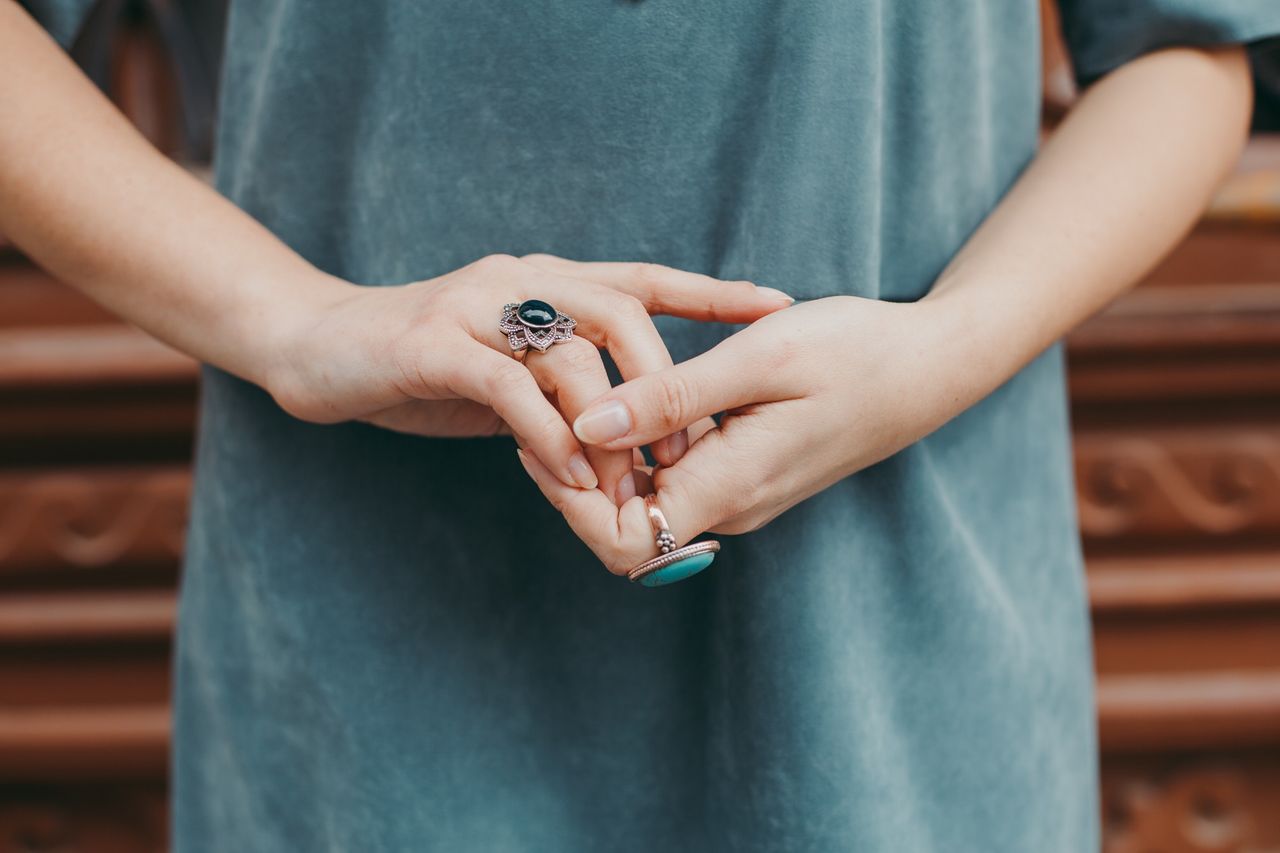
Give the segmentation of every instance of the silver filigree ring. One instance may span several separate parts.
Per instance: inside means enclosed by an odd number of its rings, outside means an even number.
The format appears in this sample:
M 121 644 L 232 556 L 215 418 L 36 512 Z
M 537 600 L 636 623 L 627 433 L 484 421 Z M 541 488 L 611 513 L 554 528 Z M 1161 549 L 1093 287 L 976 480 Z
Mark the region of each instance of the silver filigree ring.
M 543 353 L 554 344 L 572 339 L 576 321 L 571 317 L 559 312 L 546 301 L 531 299 L 520 303 L 509 303 L 504 305 L 499 327 L 507 336 L 512 352 L 519 353 L 530 347 Z

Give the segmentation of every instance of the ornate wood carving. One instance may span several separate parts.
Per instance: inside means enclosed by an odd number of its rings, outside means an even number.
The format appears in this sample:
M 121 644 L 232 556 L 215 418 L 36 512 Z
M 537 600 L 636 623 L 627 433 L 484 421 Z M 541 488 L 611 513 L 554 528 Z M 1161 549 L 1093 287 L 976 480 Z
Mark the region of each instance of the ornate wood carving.
M 1106 853 L 1269 853 L 1280 848 L 1280 811 L 1274 807 L 1280 799 L 1280 754 L 1266 753 L 1228 753 L 1213 757 L 1178 755 L 1153 759 L 1118 758 L 1103 774 L 1103 804 Z
M 51 568 L 83 570 L 142 563 L 172 565 L 181 554 L 190 476 L 186 468 L 174 466 L 107 470 L 86 470 L 0 473 L 0 577 Z
M 1136 433 L 1131 430 L 1084 431 L 1076 435 L 1075 444 L 1080 525 L 1086 539 L 1107 540 L 1130 537 L 1179 536 L 1221 536 L 1280 532 L 1280 425 L 1265 427 L 1179 429 Z

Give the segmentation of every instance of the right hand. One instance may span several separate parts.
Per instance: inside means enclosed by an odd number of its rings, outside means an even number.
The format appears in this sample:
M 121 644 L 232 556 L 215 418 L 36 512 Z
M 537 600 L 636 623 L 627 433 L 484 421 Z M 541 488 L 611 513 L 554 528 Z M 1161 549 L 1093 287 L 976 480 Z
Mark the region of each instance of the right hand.
M 515 257 L 494 254 L 438 278 L 400 286 L 363 287 L 331 279 L 315 307 L 282 330 L 267 390 L 286 411 L 300 419 L 320 423 L 360 420 L 404 432 L 433 436 L 491 435 L 512 431 L 561 482 L 579 488 L 599 488 L 620 504 L 635 493 L 632 452 L 580 446 L 568 424 L 611 386 L 597 347 L 607 349 L 625 380 L 669 368 L 673 363 L 649 315 L 667 314 L 699 320 L 745 323 L 792 304 L 783 293 L 744 282 L 728 282 L 649 263 L 581 263 L 545 255 Z M 517 360 L 497 324 L 503 304 L 540 297 L 577 320 L 574 339 Z M 683 431 L 651 446 L 660 464 L 673 465 L 689 445 Z

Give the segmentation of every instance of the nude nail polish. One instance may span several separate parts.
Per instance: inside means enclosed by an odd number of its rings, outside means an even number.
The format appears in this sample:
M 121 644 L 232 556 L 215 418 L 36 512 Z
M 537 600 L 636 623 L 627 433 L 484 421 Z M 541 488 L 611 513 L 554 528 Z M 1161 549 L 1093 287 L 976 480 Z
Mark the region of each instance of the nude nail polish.
M 586 489 L 594 489 L 598 484 L 598 479 L 583 453 L 575 453 L 568 462 L 568 467 L 571 475 L 579 487 Z
M 577 417 L 573 425 L 574 434 L 582 441 L 589 444 L 601 444 L 621 438 L 628 434 L 632 428 L 631 417 L 625 405 L 615 400 L 590 408 Z

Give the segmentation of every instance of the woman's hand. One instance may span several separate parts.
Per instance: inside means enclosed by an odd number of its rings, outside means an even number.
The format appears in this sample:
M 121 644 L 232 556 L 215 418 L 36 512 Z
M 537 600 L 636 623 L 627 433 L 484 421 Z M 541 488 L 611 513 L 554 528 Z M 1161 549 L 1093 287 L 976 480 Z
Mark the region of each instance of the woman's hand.
M 275 365 L 265 385 L 284 409 L 302 420 L 325 423 L 357 419 L 405 432 L 437 436 L 487 435 L 511 430 L 534 451 L 561 482 L 582 489 L 599 488 L 621 502 L 635 494 L 631 449 L 581 448 L 567 425 L 590 401 L 609 391 L 610 383 L 597 347 L 607 349 L 625 379 L 639 377 L 671 366 L 671 359 L 649 315 L 663 313 L 698 319 L 745 323 L 791 303 L 781 292 L 647 264 L 579 263 L 543 255 L 517 258 L 495 254 L 436 279 L 392 287 L 360 287 L 331 279 L 313 309 L 290 323 L 277 342 Z M 517 360 L 497 324 L 503 304 L 541 298 L 577 320 L 576 338 Z M 678 429 L 655 444 L 655 456 L 671 463 L 687 446 L 687 439 Z
M 972 402 L 980 386 L 969 382 L 961 353 L 961 315 L 940 310 L 928 300 L 906 305 L 844 296 L 815 300 L 766 317 L 694 359 L 620 385 L 593 403 L 574 421 L 575 433 L 587 444 L 609 450 L 633 449 L 718 412 L 726 412 L 718 427 L 705 432 L 672 467 L 659 467 L 652 476 L 657 498 L 680 545 L 703 532 L 741 533 L 757 529 L 796 503 L 926 435 Z M 657 553 L 641 499 L 617 507 L 597 494 L 568 489 L 551 477 L 535 447 L 520 452 L 528 473 L 610 571 L 620 574 Z

